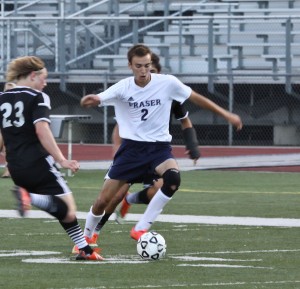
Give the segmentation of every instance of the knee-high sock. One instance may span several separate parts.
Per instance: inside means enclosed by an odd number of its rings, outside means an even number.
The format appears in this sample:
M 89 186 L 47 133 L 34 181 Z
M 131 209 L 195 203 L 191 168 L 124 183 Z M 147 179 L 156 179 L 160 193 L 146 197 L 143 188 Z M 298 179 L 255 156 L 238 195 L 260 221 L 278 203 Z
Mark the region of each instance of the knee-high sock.
M 73 242 L 77 245 L 79 249 L 83 249 L 87 254 L 91 254 L 92 253 L 92 249 L 91 249 L 83 235 L 82 229 L 81 228 L 78 223 L 77 219 L 75 217 L 75 220 L 73 222 L 67 223 L 60 221 L 60 223 L 67 233 Z
M 148 205 L 146 210 L 142 216 L 139 222 L 135 225 L 135 230 L 149 230 L 152 224 L 156 219 L 158 216 L 162 211 L 164 207 L 171 199 L 164 194 L 163 194 L 161 190 L 159 189 Z
M 99 223 L 101 219 L 105 214 L 105 212 L 101 215 L 97 216 L 92 213 L 92 208 L 91 206 L 90 210 L 87 215 L 86 220 L 84 232 L 85 233 L 83 234 L 89 238 L 91 238 L 96 227 L 98 223 Z

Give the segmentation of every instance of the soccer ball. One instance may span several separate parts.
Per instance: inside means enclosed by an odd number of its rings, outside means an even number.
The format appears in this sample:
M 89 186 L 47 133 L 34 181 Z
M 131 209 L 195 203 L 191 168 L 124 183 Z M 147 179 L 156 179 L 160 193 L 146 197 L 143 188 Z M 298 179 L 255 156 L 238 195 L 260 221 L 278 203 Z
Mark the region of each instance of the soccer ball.
M 160 234 L 156 232 L 151 231 L 144 234 L 139 238 L 137 245 L 137 252 L 142 259 L 147 260 L 158 260 L 164 257 L 166 252 L 166 243 L 164 237 Z

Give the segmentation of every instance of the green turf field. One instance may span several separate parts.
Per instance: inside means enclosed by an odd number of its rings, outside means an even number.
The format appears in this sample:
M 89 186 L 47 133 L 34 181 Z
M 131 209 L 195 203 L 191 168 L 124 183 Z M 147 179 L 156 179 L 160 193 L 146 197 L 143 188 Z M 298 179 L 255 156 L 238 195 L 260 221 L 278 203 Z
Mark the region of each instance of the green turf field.
M 100 262 L 78 262 L 72 261 L 70 252 L 72 247 L 72 243 L 57 222 L 52 219 L 0 218 L 1 227 L 0 270 L 0 288 L 17 289 L 71 289 L 112 288 L 116 289 L 131 288 L 215 288 L 230 289 L 270 288 L 287 289 L 300 288 L 300 227 L 255 226 L 221 225 L 157 222 L 153 225 L 152 229 L 159 232 L 165 237 L 167 244 L 167 255 L 163 260 L 148 262 L 141 260 L 136 253 L 136 242 L 129 237 L 129 232 L 135 222 L 127 222 L 121 226 L 109 220 L 100 237 L 100 246 L 106 261 Z M 208 216 L 220 216 L 296 219 L 300 220 L 300 176 L 296 173 L 229 172 L 221 171 L 197 171 L 193 172 L 182 172 L 182 185 L 162 214 Z M 87 211 L 95 198 L 102 183 L 104 172 L 94 171 L 81 171 L 74 177 L 67 178 L 70 186 L 74 193 L 79 211 Z M 0 210 L 14 209 L 14 202 L 10 190 L 12 183 L 10 179 L 2 179 L 0 183 L 1 193 Z M 145 207 L 137 204 L 129 213 L 142 213 Z M 136 184 L 131 191 L 140 188 Z M 84 226 L 84 220 L 79 221 Z

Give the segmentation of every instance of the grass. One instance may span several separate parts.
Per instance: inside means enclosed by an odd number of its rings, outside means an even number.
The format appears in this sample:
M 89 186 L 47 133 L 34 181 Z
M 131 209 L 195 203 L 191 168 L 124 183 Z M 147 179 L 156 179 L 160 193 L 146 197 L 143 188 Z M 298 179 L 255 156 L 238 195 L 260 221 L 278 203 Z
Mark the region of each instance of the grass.
M 129 221 L 122 225 L 109 221 L 101 234 L 100 244 L 106 261 L 97 263 L 85 262 L 70 262 L 72 243 L 57 222 L 52 219 L 0 218 L 1 229 L 0 268 L 0 288 L 17 289 L 73 289 L 110 288 L 114 289 L 133 288 L 214 288 L 230 289 L 271 288 L 289 289 L 300 288 L 300 239 L 299 228 L 225 225 L 185 224 L 156 222 L 152 228 L 164 236 L 167 242 L 167 257 L 156 262 L 147 262 L 140 260 L 136 253 L 136 242 L 129 238 L 129 232 L 134 223 Z M 182 172 L 182 183 L 180 189 L 164 210 L 163 214 L 279 218 L 293 218 L 300 219 L 299 203 L 300 191 L 300 177 L 295 173 L 230 172 L 222 171 Z M 74 177 L 68 178 L 69 185 L 74 193 L 79 211 L 87 211 L 95 198 L 102 183 L 105 171 L 81 171 Z M 11 179 L 0 180 L 1 198 L 0 209 L 13 209 L 14 201 L 9 191 L 12 185 Z M 132 208 L 131 213 L 142 213 L 145 207 L 140 205 Z M 141 185 L 134 185 L 130 191 L 138 190 Z M 84 227 L 84 220 L 79 221 Z

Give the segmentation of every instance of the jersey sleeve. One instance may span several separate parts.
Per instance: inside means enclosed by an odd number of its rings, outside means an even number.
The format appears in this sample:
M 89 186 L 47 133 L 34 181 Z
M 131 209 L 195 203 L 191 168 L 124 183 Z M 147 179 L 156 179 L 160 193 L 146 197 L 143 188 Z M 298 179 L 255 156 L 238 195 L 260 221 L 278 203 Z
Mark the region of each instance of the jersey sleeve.
M 40 121 L 45 121 L 49 123 L 51 122 L 50 117 L 50 109 L 51 111 L 50 99 L 48 95 L 44 93 L 38 93 L 34 99 L 35 104 L 33 106 L 33 113 L 32 115 L 34 124 Z
M 124 79 L 109 87 L 109 88 L 102 92 L 98 94 L 100 101 L 99 107 L 106 106 L 115 105 L 116 101 L 120 98 L 123 93 L 125 85 L 125 80 L 127 79 Z
M 169 83 L 169 89 L 172 99 L 177 101 L 181 104 L 189 98 L 192 92 L 192 89 L 188 86 L 181 82 L 179 79 L 172 75 L 169 75 L 170 80 Z

